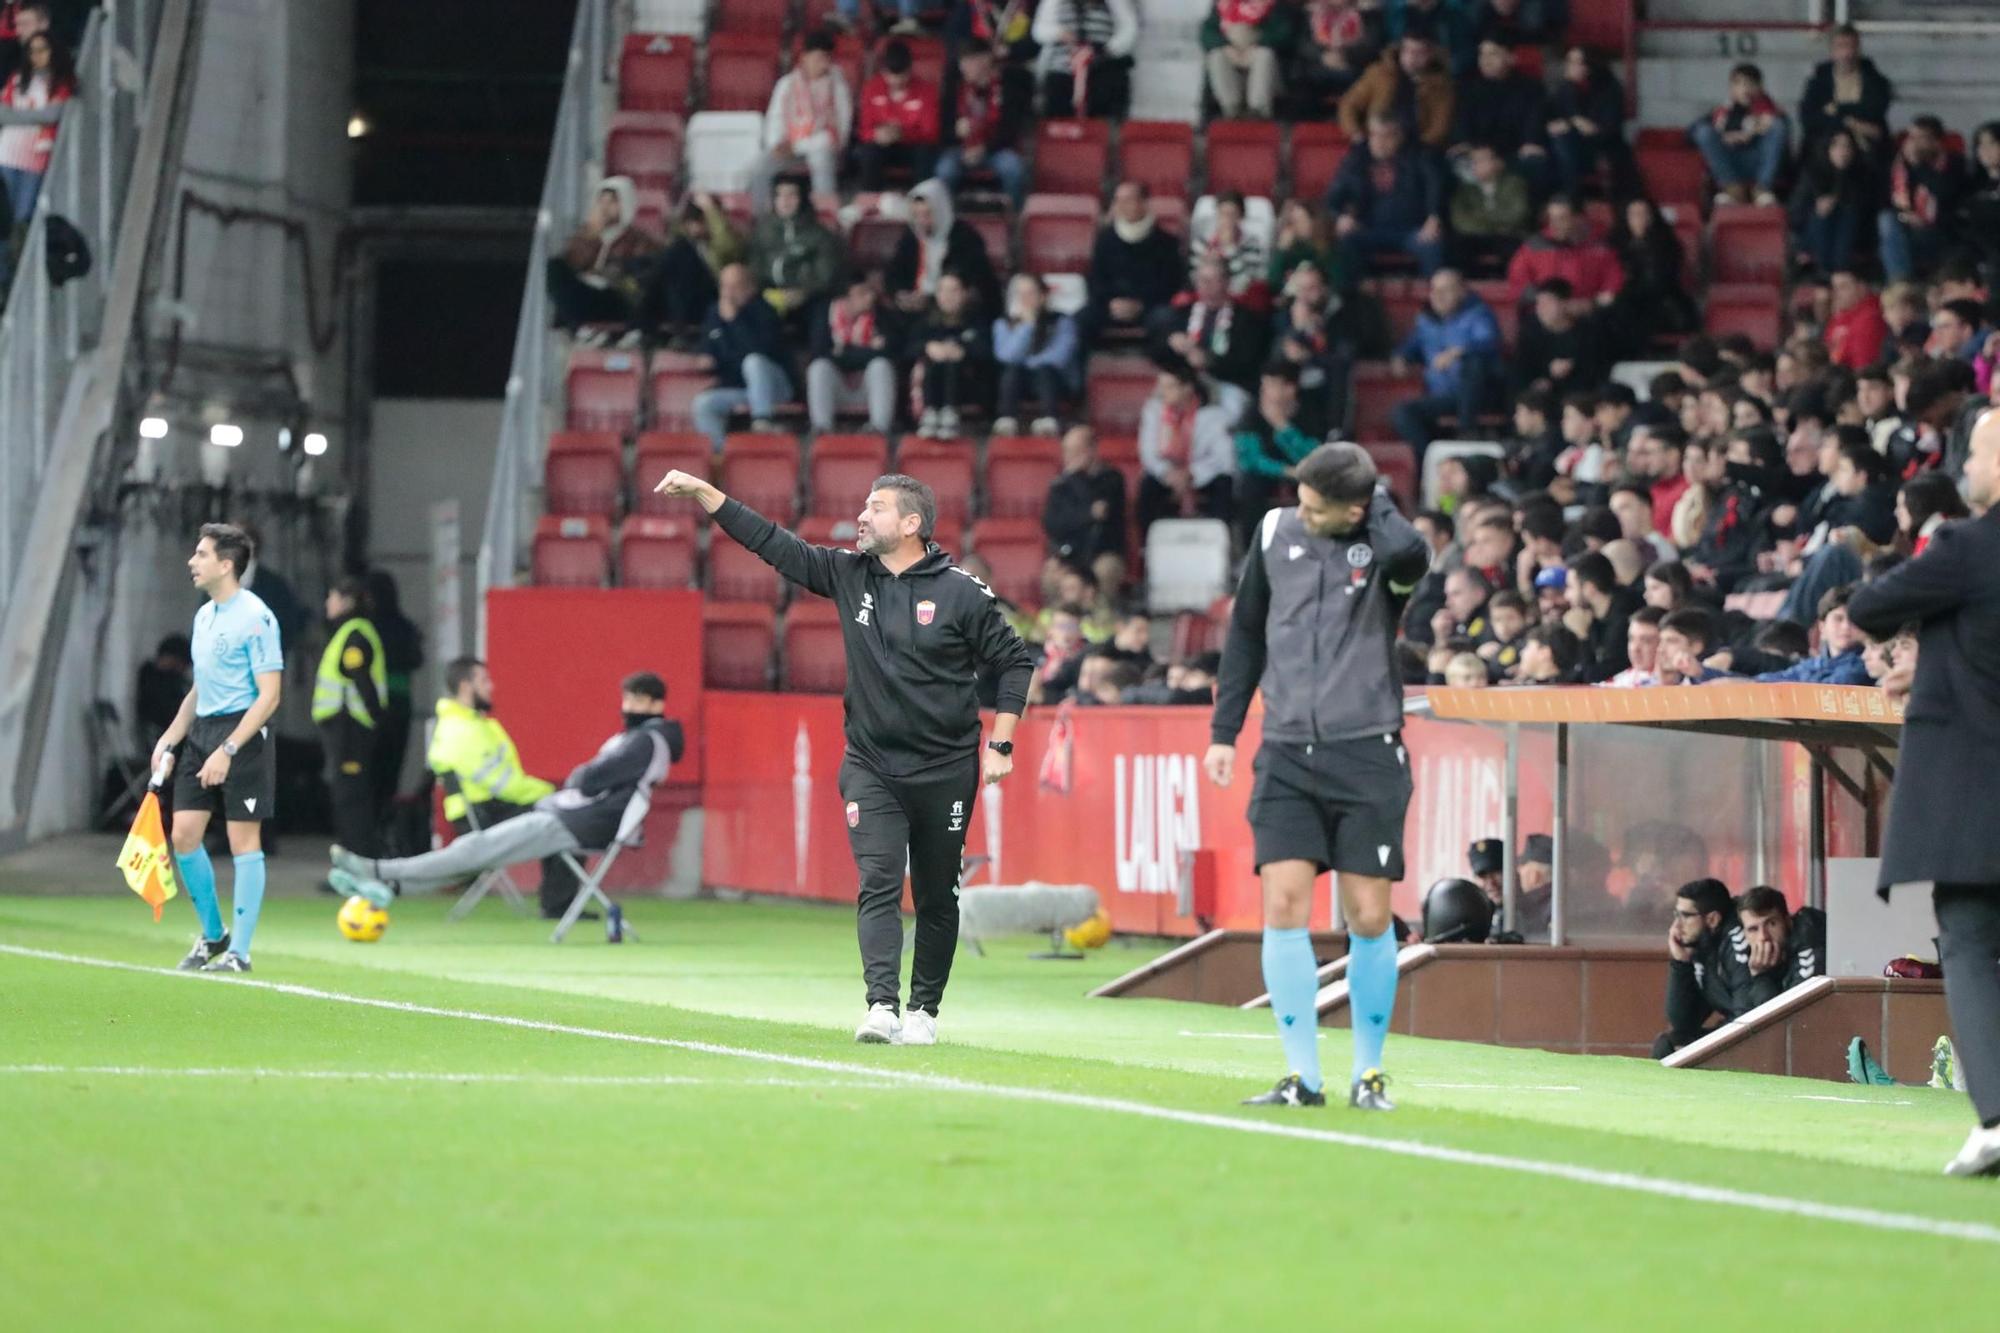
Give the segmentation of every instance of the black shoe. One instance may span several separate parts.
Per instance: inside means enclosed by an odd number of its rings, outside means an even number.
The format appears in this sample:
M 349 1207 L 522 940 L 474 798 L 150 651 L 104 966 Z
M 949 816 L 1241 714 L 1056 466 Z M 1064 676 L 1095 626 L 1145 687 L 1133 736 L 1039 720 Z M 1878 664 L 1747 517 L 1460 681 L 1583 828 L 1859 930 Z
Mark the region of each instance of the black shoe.
M 1350 1095 L 1350 1108 L 1377 1111 L 1392 1111 L 1396 1109 L 1396 1104 L 1386 1096 L 1386 1076 L 1378 1070 L 1370 1069 L 1352 1084 Z
M 1318 1107 L 1326 1105 L 1326 1098 L 1323 1091 L 1314 1091 L 1305 1086 L 1300 1075 L 1293 1073 L 1280 1080 L 1270 1091 L 1244 1100 L 1243 1105 L 1263 1105 L 1301 1107 Z
M 229 946 L 229 937 L 226 933 L 220 940 L 211 941 L 198 935 L 192 949 L 178 965 L 177 971 L 201 971 L 211 960 L 227 951 Z
M 233 951 L 226 951 L 221 953 L 201 969 L 204 973 L 217 973 L 248 974 L 253 970 L 248 959 Z

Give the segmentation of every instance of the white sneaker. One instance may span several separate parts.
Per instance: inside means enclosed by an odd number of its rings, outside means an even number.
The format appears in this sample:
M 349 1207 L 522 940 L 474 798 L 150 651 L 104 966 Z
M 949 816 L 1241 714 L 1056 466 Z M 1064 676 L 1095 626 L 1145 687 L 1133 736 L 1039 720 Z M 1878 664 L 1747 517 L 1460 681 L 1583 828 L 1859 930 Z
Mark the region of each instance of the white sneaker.
M 899 1044 L 908 1045 L 928 1046 L 937 1044 L 937 1019 L 926 1011 L 914 1009 L 908 1012 L 902 1024 Z
M 2000 1175 L 2000 1127 L 1991 1128 L 1975 1127 L 1959 1152 L 1943 1169 L 1947 1176 L 1967 1177 Z
M 993 424 L 992 433 L 997 436 L 1007 437 L 1018 435 L 1019 423 L 1017 418 L 1010 416 L 1003 416 L 996 419 Z
M 1059 432 L 1059 425 L 1056 419 L 1052 417 L 1041 417 L 1034 421 L 1031 428 L 1034 435 L 1040 437 L 1055 437 Z
M 939 410 L 932 408 L 927 408 L 921 413 L 917 432 L 920 438 L 930 439 L 938 438 L 939 418 Z
M 1777 205 L 1779 201 L 1773 192 L 1766 190 L 1760 190 L 1755 197 L 1755 205 L 1762 207 L 1769 207 Z
M 872 1044 L 893 1044 L 899 1041 L 903 1027 L 895 1009 L 886 1003 L 877 1003 L 871 1007 L 866 1017 L 856 1030 L 855 1039 L 857 1043 Z
M 954 408 L 943 408 L 939 413 L 937 430 L 939 439 L 954 439 L 958 437 L 960 428 L 959 412 Z

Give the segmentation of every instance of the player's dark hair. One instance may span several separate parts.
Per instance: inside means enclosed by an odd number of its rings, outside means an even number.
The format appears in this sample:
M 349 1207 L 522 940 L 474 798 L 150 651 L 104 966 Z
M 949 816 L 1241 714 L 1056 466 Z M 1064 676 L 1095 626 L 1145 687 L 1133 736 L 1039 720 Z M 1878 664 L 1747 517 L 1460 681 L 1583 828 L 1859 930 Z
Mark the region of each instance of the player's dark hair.
M 1676 892 L 1676 898 L 1689 900 L 1704 915 L 1711 913 L 1726 916 L 1732 905 L 1731 896 L 1725 884 L 1715 878 L 1701 878 L 1682 885 Z
M 664 680 L 656 673 L 642 671 L 630 674 L 621 681 L 621 692 L 640 696 L 662 702 L 667 698 L 668 688 Z
M 1781 892 L 1772 886 L 1756 886 L 1746 890 L 1735 903 L 1738 912 L 1748 911 L 1763 915 L 1775 913 L 1789 919 L 1789 905 Z
M 254 542 L 240 526 L 224 523 L 207 523 L 200 528 L 198 539 L 211 540 L 216 558 L 230 560 L 234 577 L 240 581 L 254 556 Z
M 1354 503 L 1368 500 L 1374 492 L 1379 477 L 1373 458 L 1360 446 L 1349 442 L 1335 442 L 1319 445 L 1296 466 L 1296 479 L 1301 486 L 1309 486 L 1325 500 L 1335 503 Z
M 937 506 L 934 492 L 925 482 L 905 474 L 886 474 L 876 478 L 870 487 L 871 491 L 889 490 L 895 493 L 899 517 L 920 516 L 919 540 L 929 542 L 934 531 Z
M 484 665 L 482 660 L 473 656 L 462 656 L 453 660 L 446 665 L 444 677 L 445 690 L 448 694 L 455 695 Z

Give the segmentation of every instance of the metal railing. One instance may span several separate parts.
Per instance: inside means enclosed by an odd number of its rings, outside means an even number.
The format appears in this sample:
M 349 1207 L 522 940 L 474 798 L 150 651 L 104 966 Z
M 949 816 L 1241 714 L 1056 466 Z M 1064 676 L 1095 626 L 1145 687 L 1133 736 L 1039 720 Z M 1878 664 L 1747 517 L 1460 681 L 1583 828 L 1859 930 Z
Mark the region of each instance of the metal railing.
M 561 369 L 553 364 L 554 341 L 546 280 L 546 267 L 567 229 L 582 215 L 589 186 L 585 168 L 596 159 L 603 132 L 602 91 L 608 68 L 617 5 L 614 0 L 581 0 L 578 6 L 548 164 L 531 243 L 477 571 L 479 642 L 484 647 L 484 594 L 488 588 L 513 585 L 534 516 L 531 510 L 539 484 L 556 375 Z

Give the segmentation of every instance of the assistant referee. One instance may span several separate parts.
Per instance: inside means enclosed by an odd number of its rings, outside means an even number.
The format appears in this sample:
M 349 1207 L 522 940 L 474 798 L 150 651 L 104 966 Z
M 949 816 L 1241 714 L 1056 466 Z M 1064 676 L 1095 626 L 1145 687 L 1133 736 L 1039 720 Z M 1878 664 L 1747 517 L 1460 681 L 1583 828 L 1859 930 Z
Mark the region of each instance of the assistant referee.
M 697 477 L 673 470 L 655 488 L 665 495 L 695 498 L 715 519 L 718 528 L 804 589 L 834 600 L 840 609 L 847 668 L 845 711 L 847 746 L 838 780 L 859 878 L 857 926 L 869 1011 L 855 1033 L 857 1042 L 926 1045 L 936 1042 L 936 1019 L 957 946 L 959 866 L 980 779 L 996 783 L 1012 772 L 1012 735 L 1025 706 L 1034 660 L 988 588 L 931 541 L 937 504 L 929 486 L 896 473 L 875 479 L 859 517 L 854 551 L 811 545 Z M 916 911 L 914 956 L 907 1011 L 899 1016 L 902 883 L 907 863 Z M 976 678 L 998 677 L 994 736 L 981 751 Z
M 1204 769 L 1220 787 L 1233 779 L 1236 741 L 1254 691 L 1261 687 L 1266 707 L 1249 809 L 1264 905 L 1263 975 L 1291 1073 L 1248 1104 L 1323 1106 L 1317 1042 L 1317 967 L 1308 932 L 1314 882 L 1333 869 L 1349 933 L 1348 979 L 1354 1052 L 1349 1105 L 1368 1110 L 1393 1110 L 1379 1065 L 1397 984 L 1397 958 L 1390 911 L 1390 888 L 1403 875 L 1403 823 L 1413 784 L 1401 736 L 1402 690 L 1395 654 L 1396 606 L 1428 569 L 1428 546 L 1382 489 L 1370 455 L 1352 443 L 1314 448 L 1295 468 L 1299 504 L 1265 514 L 1245 560 L 1223 655 Z

